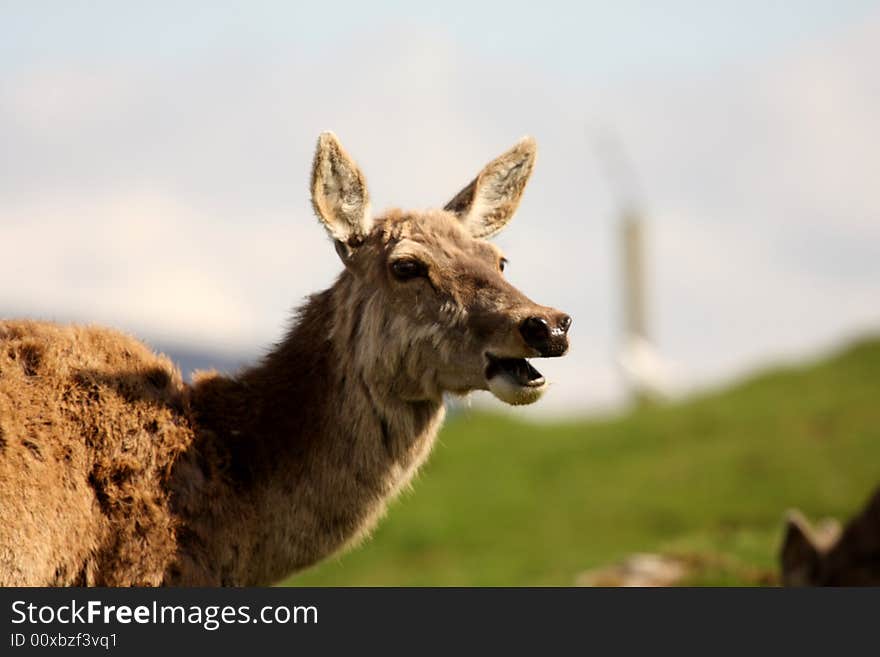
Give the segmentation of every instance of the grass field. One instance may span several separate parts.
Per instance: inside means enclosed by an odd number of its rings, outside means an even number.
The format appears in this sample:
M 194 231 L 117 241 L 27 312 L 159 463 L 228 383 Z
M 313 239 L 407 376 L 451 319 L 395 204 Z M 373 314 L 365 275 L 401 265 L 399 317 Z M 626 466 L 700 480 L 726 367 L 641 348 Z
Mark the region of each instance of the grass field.
M 880 340 L 865 340 L 815 365 L 771 370 L 726 389 L 674 404 L 639 409 L 620 417 L 551 424 L 529 424 L 475 412 L 462 413 L 446 424 L 430 461 L 409 492 L 395 502 L 371 539 L 361 546 L 287 581 L 292 585 L 571 585 L 582 571 L 614 562 L 634 552 L 657 552 L 685 557 L 700 565 L 684 582 L 689 584 L 738 585 L 773 583 L 784 510 L 797 506 L 813 519 L 824 516 L 850 517 L 880 481 Z

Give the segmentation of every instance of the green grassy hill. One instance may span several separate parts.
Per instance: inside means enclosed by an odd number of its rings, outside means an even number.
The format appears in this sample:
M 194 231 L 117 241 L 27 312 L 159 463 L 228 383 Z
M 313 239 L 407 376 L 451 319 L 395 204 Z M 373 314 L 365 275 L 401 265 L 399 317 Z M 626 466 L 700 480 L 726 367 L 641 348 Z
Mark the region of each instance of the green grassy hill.
M 829 359 L 809 366 L 773 370 L 725 390 L 671 405 L 639 409 L 618 418 L 535 425 L 478 413 L 462 413 L 445 426 L 432 457 L 411 491 L 395 502 L 369 542 L 286 582 L 293 585 L 570 585 L 581 571 L 614 562 L 633 552 L 658 552 L 685 556 L 703 565 L 688 584 L 752 584 L 773 582 L 784 510 L 797 506 L 811 517 L 852 515 L 880 481 L 880 340 L 863 341 Z

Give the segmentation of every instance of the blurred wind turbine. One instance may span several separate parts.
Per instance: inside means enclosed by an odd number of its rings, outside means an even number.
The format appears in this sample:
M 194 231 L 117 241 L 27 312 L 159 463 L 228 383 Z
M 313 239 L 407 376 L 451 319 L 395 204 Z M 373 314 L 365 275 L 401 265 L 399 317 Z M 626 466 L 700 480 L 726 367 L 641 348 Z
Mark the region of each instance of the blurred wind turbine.
M 647 292 L 644 249 L 645 233 L 640 191 L 634 170 L 627 158 L 620 140 L 611 130 L 605 129 L 596 140 L 596 151 L 605 171 L 616 206 L 620 235 L 622 286 L 622 337 L 617 360 L 630 396 L 636 403 L 668 397 L 671 385 L 671 364 L 662 357 L 649 335 L 647 315 Z

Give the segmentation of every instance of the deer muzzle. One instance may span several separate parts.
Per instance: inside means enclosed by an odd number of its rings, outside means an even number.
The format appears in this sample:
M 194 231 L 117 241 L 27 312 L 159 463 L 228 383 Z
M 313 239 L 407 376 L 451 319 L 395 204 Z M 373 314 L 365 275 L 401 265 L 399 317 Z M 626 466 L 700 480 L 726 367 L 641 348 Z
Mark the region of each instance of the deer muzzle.
M 500 400 L 513 405 L 531 404 L 538 400 L 543 394 L 547 386 L 545 377 L 524 358 L 513 358 L 487 353 L 487 364 L 485 374 L 489 390 Z M 531 351 L 538 357 L 556 357 L 564 355 L 569 347 L 567 334 L 572 320 L 567 314 L 555 312 L 544 315 L 536 315 L 528 317 L 519 324 L 519 333 L 527 349 Z

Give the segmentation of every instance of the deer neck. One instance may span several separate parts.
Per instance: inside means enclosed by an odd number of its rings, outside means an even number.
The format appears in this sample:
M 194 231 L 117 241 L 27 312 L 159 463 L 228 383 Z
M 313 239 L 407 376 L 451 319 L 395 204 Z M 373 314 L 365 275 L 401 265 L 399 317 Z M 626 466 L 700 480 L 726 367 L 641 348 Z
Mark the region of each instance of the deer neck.
M 364 302 L 357 297 L 357 282 L 346 272 L 331 289 L 310 298 L 287 337 L 256 366 L 234 379 L 216 377 L 197 382 L 193 390 L 193 412 L 198 431 L 197 448 L 204 483 L 202 503 L 191 505 L 195 513 L 184 512 L 195 552 L 217 573 L 218 583 L 270 584 L 329 555 L 366 534 L 384 512 L 385 504 L 409 481 L 427 457 L 444 415 L 441 397 L 414 400 L 395 394 L 396 383 L 375 356 L 377 367 L 364 357 L 374 345 L 359 344 Z

